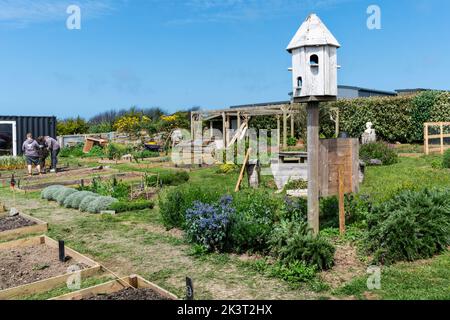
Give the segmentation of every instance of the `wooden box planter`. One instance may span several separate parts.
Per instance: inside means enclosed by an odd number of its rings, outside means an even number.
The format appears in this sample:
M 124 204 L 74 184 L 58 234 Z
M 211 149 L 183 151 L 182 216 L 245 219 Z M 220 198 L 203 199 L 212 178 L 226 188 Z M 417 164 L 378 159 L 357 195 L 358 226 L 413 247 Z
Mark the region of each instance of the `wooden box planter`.
M 105 295 L 115 293 L 127 288 L 127 284 L 137 289 L 149 288 L 156 292 L 160 295 L 170 300 L 179 300 L 178 297 L 171 293 L 137 275 L 131 275 L 131 276 L 123 278 L 119 280 L 115 280 L 102 284 L 71 293 L 54 298 L 49 300 L 80 300 L 88 298 L 93 296 L 100 295 Z
M 16 239 L 20 237 L 25 235 L 40 234 L 46 233 L 48 230 L 48 223 L 47 223 L 36 218 L 22 213 L 20 213 L 19 216 L 35 223 L 34 225 L 19 228 L 0 232 L 0 241 L 6 241 Z M 0 213 L 0 218 L 4 217 L 7 215 L 4 213 Z
M 0 300 L 11 300 L 21 297 L 49 291 L 66 283 L 69 278 L 76 273 L 67 273 L 60 275 L 23 285 L 5 289 L 0 291 Z M 39 236 L 37 237 L 17 240 L 9 242 L 0 243 L 0 251 L 5 250 L 10 250 L 29 247 L 37 246 L 41 245 L 46 246 L 52 249 L 58 249 L 58 242 L 45 236 Z M 87 278 L 93 276 L 101 271 L 101 266 L 96 262 L 72 249 L 65 247 L 66 256 L 70 257 L 74 263 L 81 263 L 87 266 L 86 268 L 79 271 L 81 278 Z

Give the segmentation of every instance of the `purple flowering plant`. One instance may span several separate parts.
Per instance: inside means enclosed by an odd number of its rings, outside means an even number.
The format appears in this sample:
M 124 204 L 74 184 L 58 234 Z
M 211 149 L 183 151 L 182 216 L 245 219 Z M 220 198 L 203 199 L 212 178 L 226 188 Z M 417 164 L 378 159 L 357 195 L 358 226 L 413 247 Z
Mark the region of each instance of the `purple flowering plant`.
M 208 204 L 198 201 L 194 202 L 193 207 L 186 211 L 186 223 L 187 227 L 186 231 L 189 241 L 201 245 L 208 251 L 223 250 L 226 241 L 227 233 L 231 218 L 235 214 L 235 210 L 232 206 L 233 198 L 227 194 L 221 198 L 217 204 Z

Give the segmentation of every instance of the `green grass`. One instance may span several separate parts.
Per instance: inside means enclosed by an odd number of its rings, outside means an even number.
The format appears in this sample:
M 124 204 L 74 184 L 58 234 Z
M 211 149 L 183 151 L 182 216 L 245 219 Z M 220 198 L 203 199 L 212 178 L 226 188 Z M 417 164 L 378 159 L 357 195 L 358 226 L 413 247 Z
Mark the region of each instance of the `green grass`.
M 446 169 L 436 169 L 432 167 L 432 162 L 443 158 L 439 156 L 423 156 L 419 158 L 400 158 L 399 163 L 391 166 L 373 167 L 367 167 L 365 181 L 361 187 L 361 193 L 369 195 L 377 202 L 386 201 L 401 190 L 406 189 L 418 190 L 419 189 L 437 187 L 450 187 L 450 170 Z
M 19 296 L 18 300 L 46 300 L 64 295 L 75 291 L 69 289 L 66 285 L 63 285 L 49 291 L 37 294 L 20 297 Z M 104 283 L 113 280 L 113 277 L 104 275 L 93 277 L 86 279 L 82 279 L 81 284 L 80 290 L 84 289 Z
M 447 252 L 431 260 L 415 262 L 416 263 L 402 263 L 389 267 L 383 269 L 381 277 L 381 290 L 370 291 L 381 299 L 390 300 L 450 300 L 450 252 Z M 367 277 L 360 277 L 333 292 L 340 297 L 353 296 L 360 299 L 364 299 L 364 293 L 368 292 L 367 285 Z

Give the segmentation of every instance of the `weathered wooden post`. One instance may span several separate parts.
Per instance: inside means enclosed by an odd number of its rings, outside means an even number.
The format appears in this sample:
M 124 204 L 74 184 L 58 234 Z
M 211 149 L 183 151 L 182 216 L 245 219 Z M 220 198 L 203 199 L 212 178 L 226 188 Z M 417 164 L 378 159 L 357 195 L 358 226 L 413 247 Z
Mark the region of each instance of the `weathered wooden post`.
M 308 122 L 307 127 L 308 161 L 308 221 L 310 226 L 316 234 L 319 232 L 319 199 L 320 195 L 319 182 L 319 102 L 335 101 L 337 97 L 337 50 L 340 46 L 340 44 L 327 28 L 316 14 L 311 14 L 301 26 L 288 46 L 287 51 L 292 54 L 293 96 L 293 103 L 307 103 Z

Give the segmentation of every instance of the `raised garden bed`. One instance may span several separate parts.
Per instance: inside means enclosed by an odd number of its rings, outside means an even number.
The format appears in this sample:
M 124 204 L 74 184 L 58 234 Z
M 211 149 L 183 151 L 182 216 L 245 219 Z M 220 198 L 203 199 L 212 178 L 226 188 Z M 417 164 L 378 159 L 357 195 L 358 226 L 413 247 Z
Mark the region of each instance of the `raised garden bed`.
M 130 180 L 140 178 L 142 178 L 143 174 L 138 172 L 128 172 L 126 173 L 119 173 L 104 175 L 97 175 L 93 176 L 93 175 L 85 177 L 81 177 L 76 179 L 64 180 L 53 180 L 48 182 L 38 183 L 34 184 L 22 185 L 20 189 L 26 191 L 38 191 L 46 188 L 53 185 L 58 185 L 70 187 L 71 186 L 77 186 L 82 184 L 87 185 L 92 183 L 93 179 L 110 179 L 114 177 L 119 178 L 123 180 Z
M 100 265 L 92 260 L 69 248 L 65 248 L 66 257 L 66 262 L 59 262 L 58 242 L 45 236 L 41 236 L 32 238 L 0 243 L 0 300 L 6 300 L 50 290 L 65 283 L 74 273 L 68 272 L 68 268 L 75 265 L 79 266 L 81 278 L 86 278 L 98 273 L 101 269 Z
M 48 229 L 48 224 L 36 218 L 27 215 L 22 213 L 17 216 L 11 217 L 4 213 L 0 213 L 0 241 L 11 240 L 19 237 L 24 235 L 39 234 L 46 233 Z
M 132 276 L 112 281 L 106 283 L 82 290 L 51 299 L 52 300 L 178 300 L 178 297 L 137 275 L 132 275 Z

